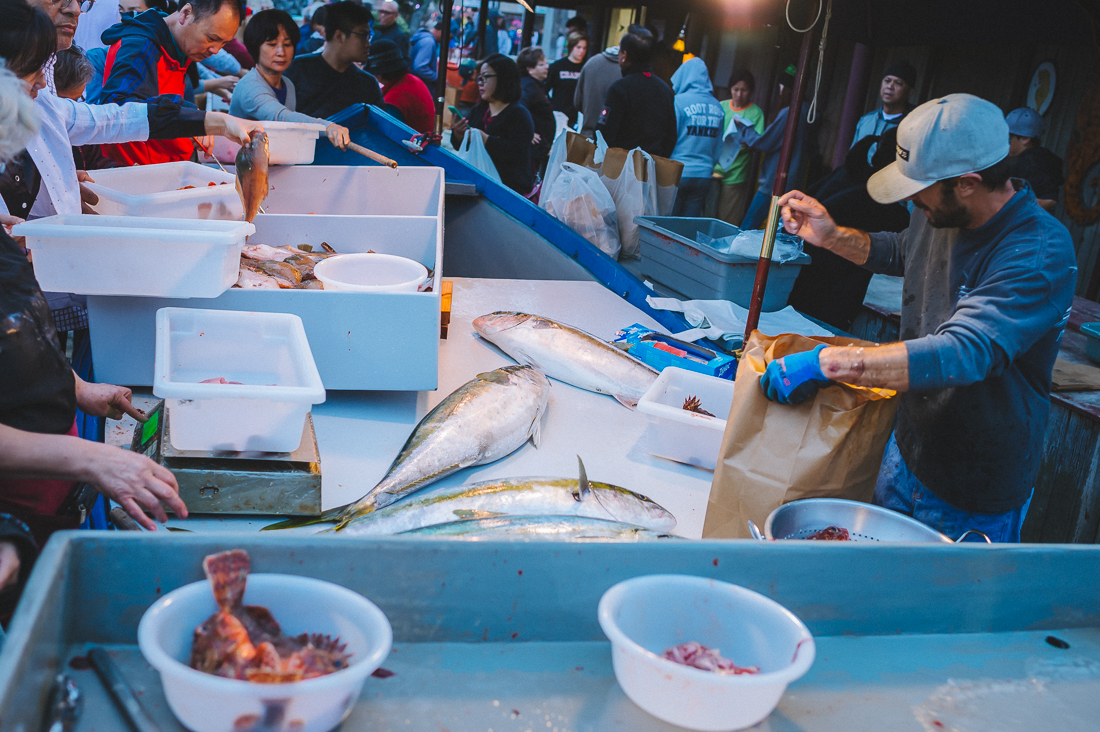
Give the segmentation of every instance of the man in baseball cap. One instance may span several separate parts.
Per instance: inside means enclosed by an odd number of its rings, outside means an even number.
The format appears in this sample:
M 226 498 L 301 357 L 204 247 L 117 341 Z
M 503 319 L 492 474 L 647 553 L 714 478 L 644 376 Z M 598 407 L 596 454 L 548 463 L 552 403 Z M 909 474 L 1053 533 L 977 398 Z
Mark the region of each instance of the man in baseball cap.
M 912 516 L 954 538 L 970 528 L 981 529 L 995 541 L 1018 541 L 1037 471 L 1047 421 L 1052 370 L 1073 297 L 1077 264 L 1070 235 L 1063 225 L 1039 207 L 1028 183 L 1009 179 L 1008 125 L 997 106 L 971 95 L 955 94 L 926 102 L 909 114 L 898 128 L 896 160 L 868 180 L 869 194 L 880 204 L 908 200 L 915 205 L 909 228 L 900 233 L 869 233 L 837 226 L 822 205 L 799 191 L 790 192 L 780 199 L 785 230 L 877 273 L 904 276 L 900 342 L 870 347 L 824 347 L 773 361 L 760 381 L 770 399 L 789 402 L 804 399 L 835 381 L 901 391 L 896 429 L 888 444 L 873 501 Z
M 1046 132 L 1046 124 L 1039 112 L 1027 107 L 1012 110 L 1006 117 L 1009 133 L 1011 177 L 1025 179 L 1031 186 L 1041 207 L 1053 214 L 1057 205 L 1060 188 L 1064 182 L 1063 161 L 1054 153 L 1041 145 L 1041 136 Z

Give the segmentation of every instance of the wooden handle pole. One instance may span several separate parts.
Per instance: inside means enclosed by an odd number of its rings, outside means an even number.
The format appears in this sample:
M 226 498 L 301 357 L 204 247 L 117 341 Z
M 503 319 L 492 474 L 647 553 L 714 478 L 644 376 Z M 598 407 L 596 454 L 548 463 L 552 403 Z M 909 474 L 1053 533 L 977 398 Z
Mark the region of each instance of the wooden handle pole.
M 392 168 L 397 168 L 398 164 L 396 161 L 355 143 L 349 142 L 348 149 L 365 156 L 377 162 Z

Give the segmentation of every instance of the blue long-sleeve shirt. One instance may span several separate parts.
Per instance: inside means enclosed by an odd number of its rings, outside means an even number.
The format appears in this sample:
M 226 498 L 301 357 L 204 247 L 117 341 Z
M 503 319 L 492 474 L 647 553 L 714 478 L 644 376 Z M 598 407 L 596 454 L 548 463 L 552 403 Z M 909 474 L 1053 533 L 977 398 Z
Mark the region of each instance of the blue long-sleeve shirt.
M 987 514 L 1004 513 L 1024 505 L 1035 482 L 1048 417 L 1052 370 L 1071 305 L 1076 281 L 1076 257 L 1068 230 L 1038 206 L 1029 185 L 1014 179 L 1017 193 L 990 221 L 975 229 L 938 229 L 931 226 L 922 210 L 914 211 L 909 228 L 901 233 L 872 233 L 870 255 L 864 267 L 874 272 L 904 277 L 901 336 L 908 349 L 910 390 L 901 396 L 896 431 L 897 444 L 909 468 L 936 496 L 963 510 Z
M 764 157 L 761 167 L 759 182 L 759 190 L 770 196 L 775 182 L 786 124 L 789 113 L 789 107 L 783 107 L 761 135 L 753 127 L 739 126 L 738 135 L 732 138 L 734 142 L 740 142 L 752 150 L 763 153 Z M 798 186 L 803 174 L 806 161 L 806 149 L 810 126 L 807 118 L 809 105 L 803 103 L 801 108 L 802 116 L 796 135 L 790 163 L 786 192 Z
M 434 85 L 438 78 L 438 66 L 439 44 L 428 29 L 420 29 L 410 39 L 410 52 L 411 60 L 410 71 L 424 81 L 434 95 L 435 91 Z

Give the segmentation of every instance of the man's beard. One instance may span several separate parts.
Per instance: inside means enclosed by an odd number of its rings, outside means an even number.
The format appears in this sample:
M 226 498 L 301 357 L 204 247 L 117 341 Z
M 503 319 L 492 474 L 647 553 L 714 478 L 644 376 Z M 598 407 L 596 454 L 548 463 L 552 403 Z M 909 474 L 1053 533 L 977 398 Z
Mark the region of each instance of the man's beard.
M 935 228 L 966 228 L 972 220 L 972 215 L 970 211 L 960 204 L 955 194 L 954 188 L 948 188 L 942 185 L 942 206 L 936 209 L 921 207 L 929 213 L 929 223 Z

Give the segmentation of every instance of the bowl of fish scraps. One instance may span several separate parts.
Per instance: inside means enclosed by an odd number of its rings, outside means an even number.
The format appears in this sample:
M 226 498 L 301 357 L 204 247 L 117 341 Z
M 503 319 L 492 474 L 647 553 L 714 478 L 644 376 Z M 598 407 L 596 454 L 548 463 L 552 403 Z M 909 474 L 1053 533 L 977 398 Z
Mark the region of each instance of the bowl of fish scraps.
M 694 730 L 717 732 L 745 729 L 765 719 L 775 708 L 788 685 L 803 676 L 812 666 L 816 653 L 814 639 L 804 624 L 786 608 L 762 595 L 739 586 L 707 578 L 684 575 L 648 575 L 615 584 L 602 596 L 598 609 L 598 621 L 612 644 L 612 660 L 616 678 L 627 697 L 648 713 L 668 723 Z
M 366 292 L 416 292 L 429 275 L 428 269 L 421 263 L 405 257 L 371 252 L 366 253 L 342 254 L 330 257 L 316 264 L 313 271 L 316 278 L 322 282 L 326 290 L 344 290 Z
M 163 596 L 146 611 L 138 627 L 138 644 L 147 662 L 159 672 L 169 707 L 180 722 L 194 732 L 228 732 L 245 729 L 293 729 L 297 732 L 327 732 L 340 724 L 354 706 L 366 680 L 390 653 L 393 632 L 385 615 L 375 605 L 355 592 L 331 583 L 306 577 L 276 574 L 249 574 L 250 562 L 246 551 L 233 550 L 205 557 L 203 568 L 209 582 L 190 583 Z

